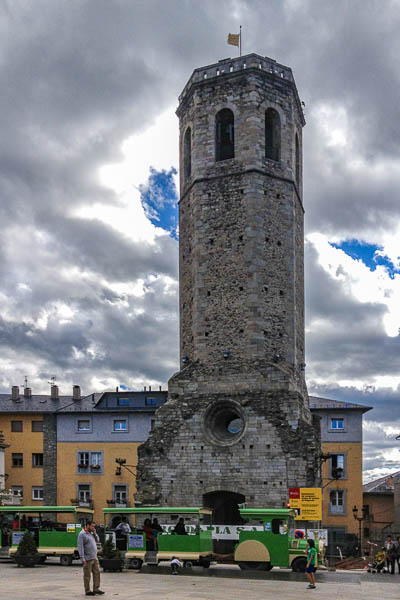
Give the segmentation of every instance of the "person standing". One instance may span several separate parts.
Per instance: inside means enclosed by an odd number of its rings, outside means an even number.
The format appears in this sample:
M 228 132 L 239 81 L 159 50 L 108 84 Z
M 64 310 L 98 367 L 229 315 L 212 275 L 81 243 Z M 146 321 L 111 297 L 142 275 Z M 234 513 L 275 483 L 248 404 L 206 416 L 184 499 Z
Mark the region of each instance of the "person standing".
M 117 526 L 116 528 L 116 532 L 119 532 L 123 537 L 124 538 L 123 543 L 124 548 L 120 548 L 119 544 L 119 540 L 117 540 L 117 547 L 120 549 L 127 550 L 128 548 L 128 537 L 131 532 L 131 528 L 128 522 L 126 517 L 123 517 L 121 521 Z
M 308 589 L 316 589 L 315 580 L 315 574 L 316 556 L 317 552 L 315 546 L 314 539 L 307 539 L 307 545 L 306 549 L 307 555 L 306 575 L 309 582 Z
M 120 523 L 117 525 L 116 530 L 116 531 L 120 531 L 123 535 L 127 536 L 130 532 L 131 534 L 131 528 L 126 518 L 127 517 L 123 517 Z
M 88 521 L 79 534 L 78 539 L 78 550 L 83 566 L 83 577 L 85 592 L 86 595 L 101 595 L 105 593 L 104 591 L 100 590 L 100 570 L 97 555 L 97 544 L 99 543 L 99 539 L 97 535 L 94 522 Z M 91 573 L 93 577 L 93 591 L 90 590 L 90 585 Z
M 386 559 L 386 563 L 388 571 L 392 574 L 394 574 L 395 566 L 395 562 L 394 549 L 395 547 L 392 538 L 393 537 L 389 534 L 386 538 L 385 543 Z

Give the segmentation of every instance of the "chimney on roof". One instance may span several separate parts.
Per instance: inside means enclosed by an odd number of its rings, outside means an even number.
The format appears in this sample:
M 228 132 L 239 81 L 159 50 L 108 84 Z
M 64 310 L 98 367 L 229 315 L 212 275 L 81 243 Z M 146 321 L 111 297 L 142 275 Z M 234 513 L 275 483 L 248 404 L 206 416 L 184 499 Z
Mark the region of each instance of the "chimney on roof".
M 144 392 L 146 392 L 146 386 L 144 386 Z
M 32 389 L 29 387 L 25 387 L 24 390 L 24 397 L 28 398 L 32 397 Z
M 159 389 L 160 393 L 162 391 L 162 387 L 160 384 Z
M 149 390 L 151 393 L 151 386 L 149 386 Z
M 119 388 L 117 385 L 116 390 L 117 394 L 119 392 Z
M 12 400 L 18 400 L 19 398 L 19 386 L 12 386 L 11 390 L 11 394 Z
M 74 385 L 73 388 L 73 400 L 76 401 L 81 399 L 81 390 L 79 385 Z
M 53 384 L 52 386 L 51 384 L 51 399 L 53 400 L 57 400 L 59 397 L 59 389 L 57 385 Z

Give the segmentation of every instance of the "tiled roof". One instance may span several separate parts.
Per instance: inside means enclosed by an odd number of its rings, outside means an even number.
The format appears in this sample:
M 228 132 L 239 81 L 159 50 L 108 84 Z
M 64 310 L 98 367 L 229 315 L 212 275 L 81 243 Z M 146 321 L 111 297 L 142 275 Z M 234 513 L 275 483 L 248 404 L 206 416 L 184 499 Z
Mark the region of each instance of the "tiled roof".
M 376 493 L 388 493 L 393 492 L 394 488 L 393 482 L 396 477 L 400 476 L 400 470 L 391 474 L 382 477 L 371 482 L 367 483 L 363 485 L 363 492 Z
M 343 409 L 358 410 L 362 410 L 364 413 L 372 409 L 372 407 L 358 404 L 354 403 L 346 402 L 313 396 L 309 396 L 310 409 L 318 409 L 323 410 L 334 409 L 345 410 Z
M 0 394 L 0 413 L 51 413 L 63 411 L 74 412 L 93 410 L 93 395 L 96 402 L 96 396 L 101 396 L 101 394 L 92 394 L 81 399 L 74 401 L 72 396 L 61 396 L 57 399 L 52 399 L 50 395 L 33 395 L 30 397 L 20 396 L 18 400 L 12 400 L 11 394 Z
M 156 407 L 144 405 L 144 398 L 150 395 L 157 398 L 161 397 L 166 399 L 167 393 L 165 390 L 150 391 L 126 391 L 93 393 L 81 398 L 80 400 L 74 400 L 72 396 L 60 396 L 56 399 L 52 399 L 50 395 L 33 395 L 26 398 L 22 393 L 17 400 L 13 400 L 11 394 L 0 394 L 0 413 L 29 413 L 33 414 L 48 413 L 67 413 L 96 412 L 106 412 L 111 410 L 143 412 L 154 412 Z M 107 395 L 126 397 L 132 397 L 139 402 L 139 406 L 121 407 L 112 407 L 102 406 L 101 400 Z M 143 400 L 143 406 L 140 406 L 140 400 Z

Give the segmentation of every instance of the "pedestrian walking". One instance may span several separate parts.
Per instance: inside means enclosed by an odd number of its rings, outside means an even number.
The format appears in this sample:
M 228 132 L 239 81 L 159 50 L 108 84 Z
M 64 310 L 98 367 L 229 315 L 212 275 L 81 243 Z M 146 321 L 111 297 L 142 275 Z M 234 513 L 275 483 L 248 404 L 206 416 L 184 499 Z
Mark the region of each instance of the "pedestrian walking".
M 388 571 L 392 574 L 394 574 L 395 568 L 395 545 L 393 541 L 392 537 L 389 533 L 386 538 L 385 542 L 386 560 L 387 567 Z
M 316 589 L 315 580 L 315 574 L 316 556 L 317 552 L 315 546 L 314 539 L 308 539 L 306 548 L 307 556 L 306 575 L 309 582 L 308 589 Z
M 83 566 L 83 577 L 85 594 L 90 596 L 97 595 L 102 595 L 106 592 L 100 590 L 100 573 L 99 562 L 97 556 L 97 544 L 99 544 L 99 539 L 97 535 L 94 522 L 88 521 L 79 534 L 78 539 L 78 550 Z M 93 578 L 93 591 L 91 591 L 90 587 L 91 573 Z

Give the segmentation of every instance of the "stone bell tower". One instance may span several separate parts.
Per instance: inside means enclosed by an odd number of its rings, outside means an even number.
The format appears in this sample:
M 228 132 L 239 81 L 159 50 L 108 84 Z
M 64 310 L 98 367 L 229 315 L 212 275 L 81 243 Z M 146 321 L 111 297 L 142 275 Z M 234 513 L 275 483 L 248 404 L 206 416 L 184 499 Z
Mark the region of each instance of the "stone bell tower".
M 305 122 L 292 71 L 268 58 L 251 54 L 234 60 L 229 59 L 195 70 L 180 96 L 177 112 L 180 122 L 180 332 L 181 368 L 170 380 L 168 401 L 156 414 L 156 426 L 146 443 L 140 447 L 136 498 L 144 503 L 168 505 L 205 505 L 214 507 L 216 522 L 233 523 L 238 518 L 237 502 L 246 502 L 249 507 L 286 507 L 289 487 L 311 487 L 319 485 L 319 424 L 312 423 L 304 374 L 304 306 L 302 164 L 302 128 Z

